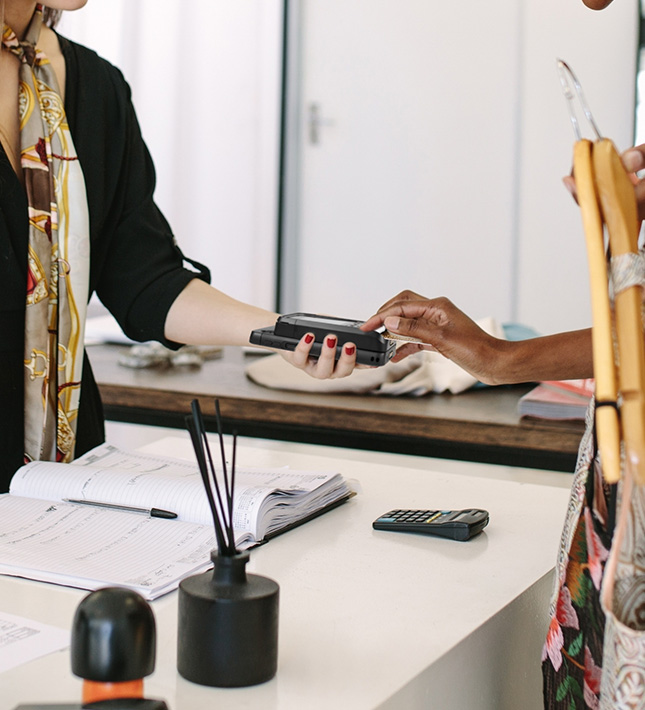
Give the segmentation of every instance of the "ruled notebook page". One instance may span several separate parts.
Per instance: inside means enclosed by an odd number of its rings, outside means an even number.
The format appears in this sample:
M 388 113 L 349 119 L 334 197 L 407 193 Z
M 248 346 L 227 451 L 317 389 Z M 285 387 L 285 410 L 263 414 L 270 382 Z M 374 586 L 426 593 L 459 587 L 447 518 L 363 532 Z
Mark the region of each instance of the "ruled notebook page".
M 108 585 L 125 586 L 136 590 L 149 600 L 177 587 L 180 579 L 210 567 L 210 553 L 214 545 L 213 528 L 190 523 L 162 520 L 135 514 L 3 494 L 0 498 L 0 573 L 91 590 Z
M 32 462 L 18 470 L 12 480 L 9 494 L 0 495 L 0 573 L 25 577 L 88 589 L 113 584 L 131 587 L 151 599 L 176 587 L 180 579 L 210 566 L 210 553 L 215 544 L 213 523 L 202 480 L 195 462 L 121 450 L 104 443 L 71 464 Z M 310 510 L 323 507 L 328 495 L 340 496 L 346 487 L 337 473 L 296 471 L 285 469 L 237 469 L 236 474 L 234 525 L 237 549 L 246 549 L 262 538 L 265 531 L 286 526 Z M 153 507 L 177 513 L 176 520 L 160 519 L 137 513 L 76 504 L 65 499 L 129 506 L 148 510 Z
M 177 513 L 179 520 L 213 525 L 202 481 L 196 464 L 182 460 L 134 452 L 126 452 L 104 443 L 70 465 L 39 461 L 30 463 L 18 470 L 11 481 L 10 494 L 47 500 L 62 500 L 66 498 L 149 508 L 155 507 Z
M 124 505 L 149 509 L 154 507 L 176 513 L 179 520 L 213 526 L 212 517 L 201 478 L 196 463 L 164 456 L 156 456 L 135 451 L 122 451 L 108 444 L 102 444 L 70 464 L 64 464 L 40 461 L 30 463 L 18 470 L 11 481 L 9 494 L 52 501 L 72 499 Z M 238 468 L 236 473 L 234 509 L 234 525 L 236 537 L 251 535 L 256 541 L 262 538 L 264 527 L 262 518 L 269 508 L 283 501 L 282 518 L 293 519 L 301 516 L 298 498 L 302 497 L 317 509 L 320 503 L 318 493 L 324 493 L 331 481 L 336 482 L 341 478 L 334 472 L 295 471 L 287 468 L 265 469 Z M 339 497 L 347 493 L 344 489 L 336 491 Z M 221 492 L 224 497 L 223 485 L 220 479 Z

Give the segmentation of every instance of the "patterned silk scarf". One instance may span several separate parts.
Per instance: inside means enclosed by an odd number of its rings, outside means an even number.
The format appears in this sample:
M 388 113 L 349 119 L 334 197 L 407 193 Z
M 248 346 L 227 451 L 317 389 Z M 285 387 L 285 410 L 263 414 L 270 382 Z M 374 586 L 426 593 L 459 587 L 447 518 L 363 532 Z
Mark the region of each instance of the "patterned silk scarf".
M 28 203 L 29 235 L 26 314 L 25 319 L 25 460 L 48 460 L 71 461 L 74 454 L 84 348 L 84 330 L 89 284 L 89 220 L 83 175 L 72 140 L 53 68 L 46 56 L 36 47 L 42 24 L 42 8 L 37 6 L 24 40 L 19 41 L 13 31 L 5 25 L 2 40 L 4 47 L 20 59 L 19 82 L 19 105 L 21 161 Z

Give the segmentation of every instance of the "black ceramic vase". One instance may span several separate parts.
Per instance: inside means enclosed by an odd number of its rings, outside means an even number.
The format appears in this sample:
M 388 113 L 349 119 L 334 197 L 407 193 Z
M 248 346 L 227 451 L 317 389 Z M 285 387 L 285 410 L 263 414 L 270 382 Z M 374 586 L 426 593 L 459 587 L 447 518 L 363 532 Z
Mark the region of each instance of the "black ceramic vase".
M 275 675 L 277 667 L 278 617 L 279 585 L 265 576 L 245 573 L 250 553 L 243 552 L 230 556 L 220 556 L 214 550 L 211 555 L 214 565 L 212 571 L 186 578 L 179 585 L 177 667 L 180 674 L 188 680 L 202 685 L 222 687 L 237 687 L 255 685 L 269 680 Z

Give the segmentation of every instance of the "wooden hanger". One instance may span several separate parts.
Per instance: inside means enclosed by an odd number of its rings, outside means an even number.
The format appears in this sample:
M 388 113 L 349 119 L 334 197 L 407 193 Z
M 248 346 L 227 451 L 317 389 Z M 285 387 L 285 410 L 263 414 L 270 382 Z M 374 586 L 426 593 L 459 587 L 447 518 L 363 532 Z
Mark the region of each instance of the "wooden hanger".
M 640 227 L 637 205 L 633 185 L 612 142 L 601 136 L 588 109 L 579 83 L 570 68 L 563 61 L 558 61 L 558 68 L 570 109 L 577 140 L 574 146 L 574 175 L 585 235 L 590 277 L 593 325 L 592 338 L 594 373 L 596 384 L 596 433 L 604 477 L 609 482 L 619 481 L 621 473 L 621 439 L 638 483 L 645 484 L 645 352 L 642 316 L 642 289 L 638 283 L 616 292 L 613 310 L 610 301 L 605 242 L 605 227 L 608 238 L 609 251 L 614 259 L 629 255 L 638 255 L 638 235 Z M 573 99 L 578 99 L 597 137 L 595 141 L 582 139 L 572 106 Z M 572 81 L 575 95 L 567 82 Z
M 618 391 L 613 340 L 613 330 L 602 216 L 596 195 L 592 155 L 593 143 L 583 138 L 574 144 L 574 172 L 578 202 L 580 206 L 585 236 L 591 289 L 592 331 L 592 343 L 594 370 L 596 407 L 595 412 L 596 436 L 605 479 L 611 483 L 620 479 L 620 443 L 621 437 L 618 406 Z

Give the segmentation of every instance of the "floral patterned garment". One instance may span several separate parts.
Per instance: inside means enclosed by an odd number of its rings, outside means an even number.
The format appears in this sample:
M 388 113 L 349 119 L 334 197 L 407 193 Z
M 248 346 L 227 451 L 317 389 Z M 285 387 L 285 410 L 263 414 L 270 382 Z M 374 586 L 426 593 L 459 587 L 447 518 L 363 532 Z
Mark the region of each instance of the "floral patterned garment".
M 605 616 L 600 603 L 600 587 L 613 533 L 615 510 L 615 486 L 607 486 L 603 481 L 596 452 L 593 426 L 594 409 L 592 404 L 587 413 L 587 427 L 581 445 L 558 556 L 555 590 L 550 609 L 550 624 L 542 656 L 544 707 L 548 710 L 597 710 L 599 703 L 605 621 Z

